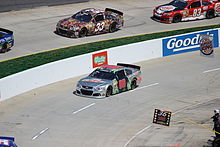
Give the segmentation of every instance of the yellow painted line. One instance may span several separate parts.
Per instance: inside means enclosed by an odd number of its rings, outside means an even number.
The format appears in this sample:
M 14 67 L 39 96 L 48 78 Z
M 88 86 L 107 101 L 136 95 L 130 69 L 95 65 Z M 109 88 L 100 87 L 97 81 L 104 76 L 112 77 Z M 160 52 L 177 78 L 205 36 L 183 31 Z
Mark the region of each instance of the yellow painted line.
M 177 117 L 188 122 L 193 124 L 204 128 L 210 131 L 214 132 L 218 134 L 220 134 L 220 133 L 214 130 L 210 129 L 210 128 L 203 125 L 197 123 L 193 121 L 180 116 L 175 114 L 172 114 L 172 116 Z
M 63 47 L 52 49 L 44 51 L 33 53 L 29 54 L 16 57 L 0 61 L 0 63 L 3 62 L 13 60 L 19 58 L 33 55 L 43 53 L 57 50 L 66 48 L 71 47 L 82 45 L 86 44 L 99 42 L 103 41 L 107 41 L 117 39 L 122 39 L 132 37 L 136 37 L 145 35 L 149 35 L 159 33 L 163 33 L 175 31 L 182 30 L 182 29 L 172 29 L 174 30 L 164 31 L 156 32 L 152 33 L 148 33 L 135 35 L 126 36 L 122 37 L 110 38 L 108 39 L 95 41 L 87 43 L 83 43 L 75 45 Z M 202 26 L 192 27 L 182 28 L 185 29 L 193 28 L 206 27 L 216 25 L 220 25 L 218 24 L 213 24 L 211 25 L 206 25 Z M 188 33 L 192 33 L 194 32 L 190 32 Z M 216 29 L 218 28 L 213 28 Z M 199 30 L 202 31 L 204 30 Z M 182 34 L 177 34 L 180 35 Z

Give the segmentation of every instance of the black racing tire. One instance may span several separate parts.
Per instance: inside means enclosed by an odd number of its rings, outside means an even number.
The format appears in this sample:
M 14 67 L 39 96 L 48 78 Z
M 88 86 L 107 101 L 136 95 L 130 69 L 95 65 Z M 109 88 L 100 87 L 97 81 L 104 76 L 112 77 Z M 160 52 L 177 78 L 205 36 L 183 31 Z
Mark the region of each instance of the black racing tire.
M 106 93 L 106 97 L 108 97 L 112 95 L 112 87 L 110 87 L 112 86 L 108 87 Z
M 215 17 L 215 13 L 214 9 L 211 9 L 207 11 L 206 16 L 207 19 L 211 19 Z
M 117 29 L 116 23 L 115 22 L 113 23 L 109 26 L 109 32 L 112 33 L 116 31 Z
M 215 138 L 213 141 L 213 147 L 219 147 L 220 145 L 220 138 Z
M 69 38 L 73 38 L 74 36 L 73 32 L 67 32 L 67 37 Z
M 79 32 L 79 37 L 81 38 L 87 36 L 88 30 L 86 28 L 82 28 Z
M 135 78 L 133 81 L 132 79 L 131 86 L 131 90 L 135 89 L 137 87 L 137 83 Z
M 178 13 L 174 15 L 173 17 L 173 21 L 171 22 L 176 23 L 177 23 L 181 21 L 182 19 L 182 18 L 181 14 Z
M 4 43 L 1 50 L 0 51 L 2 53 L 4 53 L 8 51 L 9 50 L 8 47 L 8 43 Z

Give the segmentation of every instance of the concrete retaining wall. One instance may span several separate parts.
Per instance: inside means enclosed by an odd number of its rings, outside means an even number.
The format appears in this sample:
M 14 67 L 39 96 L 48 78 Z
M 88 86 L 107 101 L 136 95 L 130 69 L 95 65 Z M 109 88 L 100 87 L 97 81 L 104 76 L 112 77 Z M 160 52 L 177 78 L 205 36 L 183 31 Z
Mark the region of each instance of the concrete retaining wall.
M 112 48 L 79 56 L 74 57 L 54 62 L 21 72 L 4 78 L 0 79 L 0 101 L 2 101 L 17 95 L 39 87 L 47 85 L 56 82 L 86 74 L 90 73 L 95 68 L 102 65 L 106 64 L 127 63 L 134 63 L 148 60 L 174 54 L 187 52 L 197 50 L 199 49 L 197 40 L 196 42 L 198 33 L 201 34 L 213 34 L 215 39 L 214 40 L 214 47 L 220 47 L 220 42 L 219 36 L 220 29 L 214 29 L 216 30 L 201 31 L 199 32 L 163 38 L 147 41 L 126 45 Z M 176 44 L 178 51 L 181 50 L 181 52 L 175 52 L 176 47 L 172 48 L 170 43 L 175 40 L 172 45 Z M 180 47 L 181 43 L 189 45 Z M 163 54 L 168 51 L 171 54 Z M 191 42 L 191 44 L 188 43 Z

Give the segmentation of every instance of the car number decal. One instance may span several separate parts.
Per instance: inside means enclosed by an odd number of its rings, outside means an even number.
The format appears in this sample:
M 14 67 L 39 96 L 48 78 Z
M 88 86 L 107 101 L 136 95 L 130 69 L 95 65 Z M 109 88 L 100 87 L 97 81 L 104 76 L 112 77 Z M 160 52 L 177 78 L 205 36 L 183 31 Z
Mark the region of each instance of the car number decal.
M 95 32 L 102 31 L 104 29 L 105 23 L 103 22 L 99 23 L 96 24 Z
M 194 9 L 193 13 L 193 17 L 196 17 L 201 15 L 201 8 L 197 9 Z
M 126 80 L 124 79 L 120 80 L 119 81 L 119 89 L 126 87 Z

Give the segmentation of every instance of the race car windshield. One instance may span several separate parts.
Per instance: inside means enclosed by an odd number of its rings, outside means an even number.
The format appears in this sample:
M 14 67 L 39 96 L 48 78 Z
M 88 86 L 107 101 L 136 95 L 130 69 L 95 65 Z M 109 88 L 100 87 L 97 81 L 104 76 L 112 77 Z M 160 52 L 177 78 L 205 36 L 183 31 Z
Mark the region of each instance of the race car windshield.
M 96 70 L 94 71 L 88 76 L 96 78 L 109 80 L 113 80 L 115 77 L 114 73 L 106 71 L 98 70 Z
M 87 13 L 82 13 L 80 12 L 75 14 L 71 17 L 74 19 L 78 20 L 82 22 L 91 22 L 89 21 L 93 18 L 92 17 L 91 15 Z
M 175 0 L 169 3 L 169 4 L 174 6 L 180 9 L 184 9 L 187 5 L 189 3 L 183 0 Z

